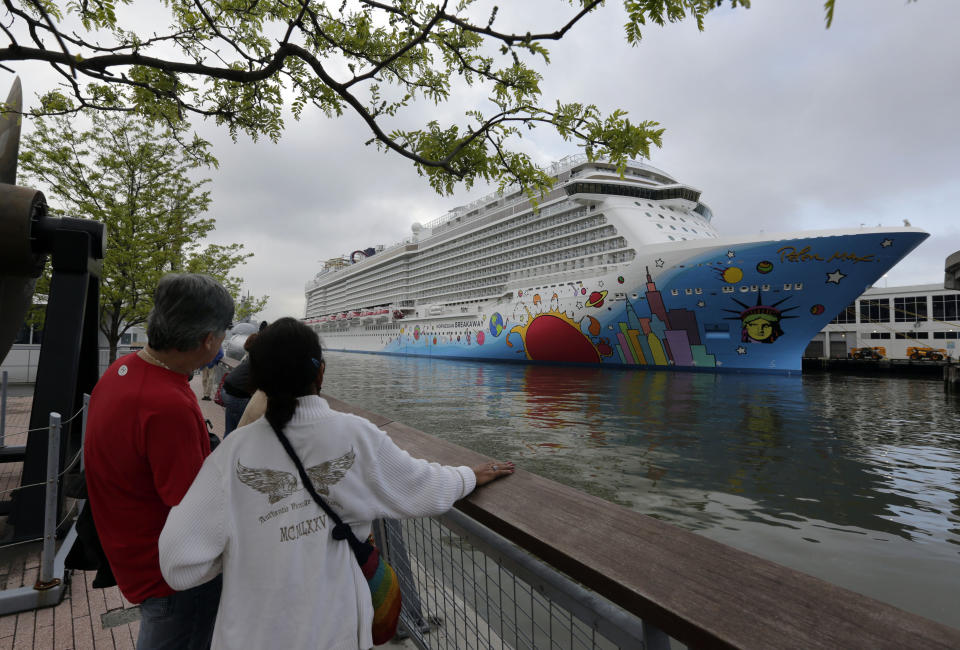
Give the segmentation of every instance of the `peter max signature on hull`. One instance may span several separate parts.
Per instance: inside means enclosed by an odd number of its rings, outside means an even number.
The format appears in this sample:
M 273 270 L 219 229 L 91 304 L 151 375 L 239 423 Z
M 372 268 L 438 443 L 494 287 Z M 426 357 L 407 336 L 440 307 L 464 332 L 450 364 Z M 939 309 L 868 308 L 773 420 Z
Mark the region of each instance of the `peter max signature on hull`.
M 801 262 L 816 262 L 849 261 L 854 263 L 875 261 L 874 254 L 861 255 L 851 252 L 845 252 L 839 251 L 835 252 L 828 257 L 818 253 L 811 252 L 811 246 L 806 246 L 798 251 L 795 246 L 784 246 L 777 251 L 781 263 L 788 262 L 798 263 Z

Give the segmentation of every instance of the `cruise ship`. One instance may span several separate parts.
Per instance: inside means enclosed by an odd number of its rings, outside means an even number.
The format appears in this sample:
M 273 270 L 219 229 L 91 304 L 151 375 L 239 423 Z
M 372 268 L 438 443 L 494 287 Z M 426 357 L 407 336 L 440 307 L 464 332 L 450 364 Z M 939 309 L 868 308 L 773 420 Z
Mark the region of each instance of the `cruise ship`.
M 441 358 L 701 370 L 800 372 L 802 352 L 816 333 L 929 235 L 912 227 L 840 229 L 724 237 L 715 229 L 713 215 L 696 189 L 643 161 L 630 161 L 620 174 L 614 165 L 577 155 L 552 164 L 553 188 L 534 205 L 522 191 L 495 193 L 454 210 L 429 224 L 413 224 L 410 238 L 389 247 L 365 244 L 350 254 L 330 259 L 306 286 L 305 321 L 317 331 L 325 349 Z

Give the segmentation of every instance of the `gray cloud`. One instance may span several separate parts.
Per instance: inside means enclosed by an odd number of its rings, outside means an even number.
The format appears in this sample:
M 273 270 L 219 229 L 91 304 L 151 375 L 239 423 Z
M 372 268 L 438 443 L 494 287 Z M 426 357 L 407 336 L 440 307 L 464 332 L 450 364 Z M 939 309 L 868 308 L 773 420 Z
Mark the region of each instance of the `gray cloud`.
M 904 218 L 932 233 L 931 238 L 888 275 L 889 285 L 941 282 L 944 256 L 960 248 L 955 206 L 960 205 L 960 131 L 955 123 L 960 112 L 960 52 L 953 32 L 960 21 L 960 3 L 938 0 L 840 0 L 833 28 L 824 29 L 821 1 L 757 3 L 749 10 L 723 8 L 710 15 L 701 34 L 692 22 L 646 29 L 642 44 L 634 48 L 624 44 L 622 8 L 615 1 L 551 46 L 552 65 L 543 69 L 544 99 L 596 103 L 604 112 L 624 107 L 634 120 L 654 119 L 667 128 L 663 148 L 653 153 L 652 162 L 702 192 L 721 232 L 730 234 L 869 225 L 901 225 Z M 209 173 L 218 229 L 213 241 L 242 241 L 256 256 L 242 269 L 251 293 L 272 295 L 265 318 L 303 314 L 303 284 L 321 267 L 317 261 L 379 243 L 390 244 L 408 236 L 412 221 L 428 221 L 489 191 L 487 187 L 449 197 L 437 196 L 406 159 L 362 145 L 371 136 L 360 120 L 350 114 L 334 121 L 309 110 L 302 122 L 290 122 L 280 143 L 233 141 L 214 126 L 200 125 L 200 132 L 213 142 L 222 167 Z M 502 7 L 497 25 L 556 28 L 568 14 L 556 11 L 557 2 L 531 1 Z M 423 102 L 402 119 L 406 125 L 456 116 L 473 106 L 489 111 L 482 94 L 471 89 L 444 107 Z M 541 129 L 526 135 L 518 144 L 543 164 L 577 151 L 574 146 Z

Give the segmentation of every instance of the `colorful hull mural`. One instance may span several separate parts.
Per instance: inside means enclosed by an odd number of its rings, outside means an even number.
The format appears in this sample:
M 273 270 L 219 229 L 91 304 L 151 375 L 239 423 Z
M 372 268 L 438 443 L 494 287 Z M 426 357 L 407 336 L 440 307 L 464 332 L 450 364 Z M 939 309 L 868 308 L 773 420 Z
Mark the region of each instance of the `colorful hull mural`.
M 393 324 L 393 329 L 346 324 L 341 331 L 320 332 L 326 349 L 446 358 L 706 370 L 800 371 L 802 354 L 813 335 L 927 237 L 927 233 L 914 229 L 875 229 L 869 232 L 829 231 L 806 237 L 758 241 L 714 240 L 698 248 L 663 245 L 645 248 L 625 273 L 518 288 L 505 298 L 480 303 L 475 313 L 406 318 Z

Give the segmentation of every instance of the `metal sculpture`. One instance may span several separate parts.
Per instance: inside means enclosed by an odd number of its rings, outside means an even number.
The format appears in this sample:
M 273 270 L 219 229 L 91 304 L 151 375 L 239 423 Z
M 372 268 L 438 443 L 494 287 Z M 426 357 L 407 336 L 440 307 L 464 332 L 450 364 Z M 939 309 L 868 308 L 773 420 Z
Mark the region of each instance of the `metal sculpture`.
M 40 537 L 43 529 L 43 483 L 46 478 L 48 422 L 50 412 L 62 413 L 65 419 L 81 409 L 83 392 L 90 393 L 98 378 L 98 312 L 100 277 L 106 242 L 104 224 L 90 220 L 48 217 L 45 196 L 39 191 L 15 185 L 22 109 L 22 94 L 18 78 L 12 87 L 0 121 L 0 310 L 0 362 L 5 357 L 31 303 L 36 280 L 42 273 L 48 257 L 52 259 L 52 272 L 30 421 L 30 431 L 26 446 L 0 448 L 0 462 L 22 461 L 21 488 L 14 492 L 12 501 L 0 503 L 0 514 L 9 513 L 8 528 L 13 527 L 12 540 L 25 540 Z M 57 465 L 61 472 L 80 449 L 81 421 L 77 418 L 65 422 Z M 57 521 L 61 521 L 62 489 L 58 499 Z

